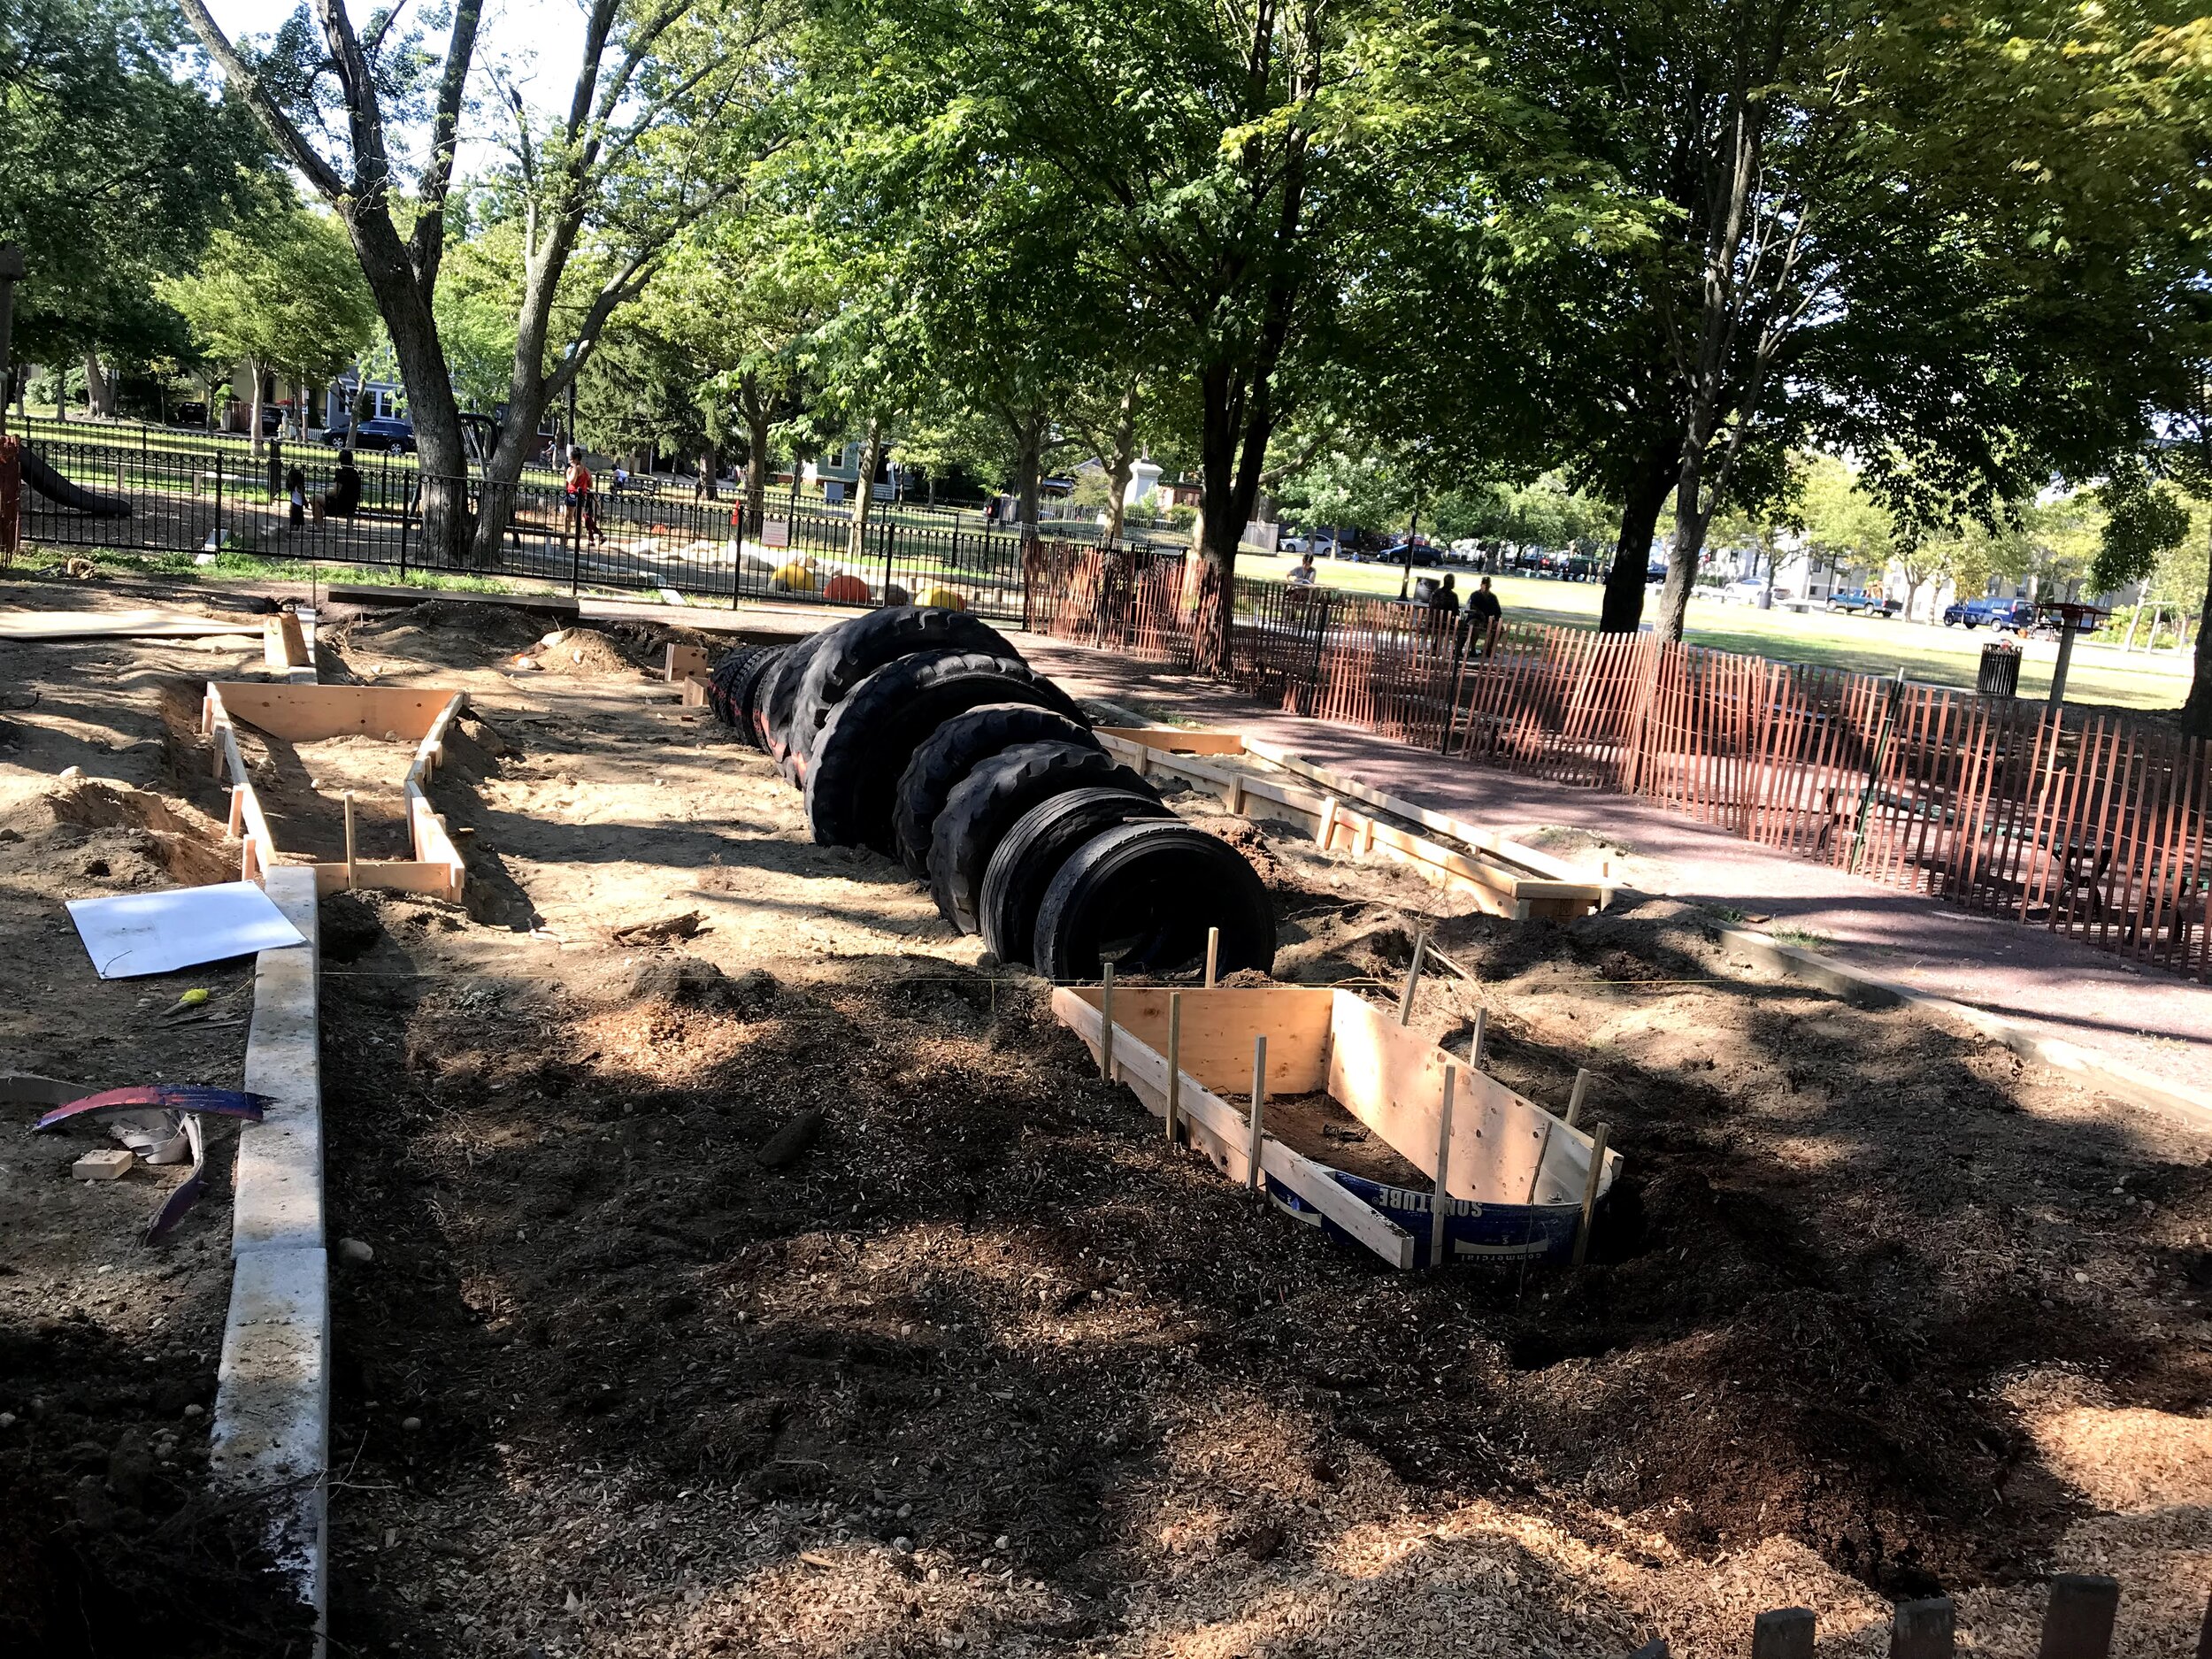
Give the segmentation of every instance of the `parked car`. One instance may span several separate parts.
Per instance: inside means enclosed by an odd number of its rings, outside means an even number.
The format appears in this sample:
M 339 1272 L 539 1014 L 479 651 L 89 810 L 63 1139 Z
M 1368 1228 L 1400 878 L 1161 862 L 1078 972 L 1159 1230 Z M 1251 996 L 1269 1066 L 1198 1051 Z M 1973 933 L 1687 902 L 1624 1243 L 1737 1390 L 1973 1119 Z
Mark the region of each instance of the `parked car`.
M 1902 608 L 1902 601 L 1886 598 L 1880 595 L 1860 589 L 1834 592 L 1829 595 L 1826 603 L 1830 611 L 1878 617 L 1885 619 L 1895 616 Z
M 2006 632 L 2024 628 L 2032 625 L 2034 607 L 2031 602 L 2012 599 L 1984 598 L 1955 603 L 1946 608 L 1941 619 L 1946 626 L 1962 626 L 1970 631 L 1987 625 Z
M 1400 540 L 1382 549 L 1379 552 L 1364 556 L 1380 563 L 1402 565 L 1409 561 L 1416 565 L 1429 565 L 1438 562 L 1438 550 L 1432 543 L 1417 539 L 1410 541 Z
M 1755 607 L 1760 604 L 1766 591 L 1766 584 L 1763 580 L 1743 579 L 1727 584 L 1719 589 L 1717 596 L 1724 603 L 1749 604 Z
M 362 451 L 387 451 L 399 453 L 411 453 L 417 449 L 411 422 L 395 417 L 373 417 L 360 422 L 357 438 L 352 447 Z M 324 433 L 324 442 L 333 448 L 347 448 L 347 429 L 342 424 Z

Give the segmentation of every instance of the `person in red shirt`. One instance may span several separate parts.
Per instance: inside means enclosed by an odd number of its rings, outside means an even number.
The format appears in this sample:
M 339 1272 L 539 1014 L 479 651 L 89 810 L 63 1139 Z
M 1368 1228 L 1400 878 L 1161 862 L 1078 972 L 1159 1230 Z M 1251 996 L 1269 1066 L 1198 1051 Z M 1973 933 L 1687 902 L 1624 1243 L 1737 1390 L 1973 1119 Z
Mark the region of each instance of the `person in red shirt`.
M 603 539 L 597 524 L 592 501 L 594 480 L 592 473 L 585 465 L 580 447 L 572 446 L 569 451 L 569 465 L 564 480 L 568 508 L 568 527 L 572 533 L 580 530 L 594 546 L 600 544 Z

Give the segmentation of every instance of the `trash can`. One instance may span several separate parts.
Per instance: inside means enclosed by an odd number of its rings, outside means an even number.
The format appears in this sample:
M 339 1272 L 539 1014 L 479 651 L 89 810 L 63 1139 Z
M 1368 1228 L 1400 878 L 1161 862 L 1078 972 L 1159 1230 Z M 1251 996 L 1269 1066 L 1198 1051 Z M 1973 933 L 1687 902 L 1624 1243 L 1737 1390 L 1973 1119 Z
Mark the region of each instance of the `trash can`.
M 1982 649 L 1978 676 L 1977 695 L 1991 697 L 2012 698 L 2016 695 L 2023 653 L 2016 645 L 2000 641 L 1985 644 Z

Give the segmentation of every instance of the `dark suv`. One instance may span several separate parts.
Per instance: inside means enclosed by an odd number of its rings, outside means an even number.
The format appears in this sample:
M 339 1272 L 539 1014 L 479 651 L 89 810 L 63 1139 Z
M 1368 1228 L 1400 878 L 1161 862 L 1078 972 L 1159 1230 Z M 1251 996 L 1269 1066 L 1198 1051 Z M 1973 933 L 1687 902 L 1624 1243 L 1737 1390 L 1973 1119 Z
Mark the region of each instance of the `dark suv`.
M 388 451 L 398 453 L 411 453 L 417 449 L 411 422 L 395 417 L 374 417 L 360 421 L 357 439 L 352 447 L 363 451 Z M 333 448 L 347 447 L 347 433 L 343 424 L 325 432 L 324 442 Z

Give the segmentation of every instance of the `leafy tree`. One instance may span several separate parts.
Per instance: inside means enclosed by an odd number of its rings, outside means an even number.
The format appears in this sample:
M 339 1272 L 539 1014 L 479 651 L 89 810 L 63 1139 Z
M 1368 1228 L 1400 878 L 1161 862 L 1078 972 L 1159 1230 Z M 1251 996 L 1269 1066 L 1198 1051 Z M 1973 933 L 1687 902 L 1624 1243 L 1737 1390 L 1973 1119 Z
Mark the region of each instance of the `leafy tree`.
M 1425 65 L 1416 95 L 1465 113 L 1467 197 L 1508 204 L 1532 172 L 1586 193 L 1587 234 L 1537 211 L 1511 235 L 1519 278 L 1502 286 L 1546 373 L 1533 383 L 1549 426 L 1574 456 L 1571 474 L 1624 507 L 1604 626 L 1632 628 L 1642 611 L 1643 550 L 1662 500 L 1671 493 L 1676 528 L 1660 630 L 1675 636 L 1713 515 L 1731 503 L 1752 511 L 1779 498 L 1788 450 L 1815 442 L 1862 456 L 1870 488 L 1905 519 L 1934 521 L 2037 489 L 2053 472 L 2087 476 L 2141 437 L 2147 312 L 2178 276 L 2199 143 L 2191 119 L 2174 119 L 2175 89 L 2194 69 L 2147 50 L 2158 32 L 2140 10 L 2016 0 L 1874 6 L 1864 0 L 1577 0 L 1538 11 L 1458 0 L 1422 10 L 1405 51 Z
M 164 294 L 189 325 L 204 354 L 217 363 L 245 364 L 252 383 L 250 431 L 255 454 L 260 453 L 264 379 L 275 373 L 288 373 L 296 383 L 326 381 L 364 349 L 376 331 L 376 312 L 343 234 L 327 216 L 296 209 L 243 235 L 220 229 L 211 236 L 197 272 L 166 284 Z
M 499 441 L 485 466 L 484 509 L 469 531 L 458 403 L 435 301 L 447 248 L 456 160 L 470 116 L 484 0 L 454 0 L 442 51 L 430 48 L 397 8 L 377 11 L 358 27 L 342 0 L 320 0 L 312 20 L 303 8 L 264 50 L 242 50 L 227 37 L 202 0 L 179 0 L 196 33 L 290 164 L 345 224 L 398 358 L 423 463 L 425 541 L 454 557 L 493 557 L 542 414 L 587 364 L 611 316 L 639 294 L 683 234 L 742 188 L 763 150 L 778 142 L 772 114 L 790 81 L 772 61 L 757 15 L 715 0 L 587 0 L 580 57 L 566 107 L 540 119 L 512 85 L 499 85 L 508 158 L 497 183 L 509 200 L 502 215 L 521 226 L 514 349 Z M 397 139 L 418 119 L 426 141 L 419 165 L 409 166 Z M 569 342 L 555 349 L 557 308 Z
M 1200 0 L 954 0 L 941 6 L 880 8 L 847 0 L 829 4 L 812 48 L 822 78 L 853 88 L 854 117 L 880 134 L 904 134 L 949 195 L 963 178 L 994 214 L 1017 192 L 1032 188 L 1058 203 L 1081 232 L 1079 257 L 1060 278 L 1125 296 L 1144 316 L 1152 361 L 1194 381 L 1202 507 L 1202 588 L 1214 619 L 1198 642 L 1202 664 L 1225 661 L 1229 614 L 1217 603 L 1261 489 L 1270 442 L 1283 412 L 1276 377 L 1332 302 L 1328 262 L 1357 233 L 1359 142 L 1350 126 L 1343 6 L 1322 0 L 1225 9 Z M 1063 402 L 1056 388 L 1012 381 L 995 398 L 1010 414 L 1024 476 Z M 1081 312 L 1065 306 L 1055 329 Z
M 56 365 L 82 359 L 96 405 L 106 400 L 111 381 L 96 357 L 146 362 L 187 350 L 180 321 L 155 292 L 161 279 L 188 270 L 214 226 L 257 212 L 273 196 L 275 181 L 262 141 L 244 112 L 211 97 L 196 78 L 197 58 L 172 9 L 156 0 L 13 0 L 0 11 L 0 240 L 20 243 L 27 267 L 14 319 L 14 359 Z
M 2154 481 L 2139 462 L 2122 468 L 2096 492 L 2107 516 L 2090 576 L 2092 587 L 2102 595 L 2150 579 L 2157 570 L 2162 557 L 2180 546 L 2191 529 L 2191 517 L 2186 506 L 2172 488 Z

